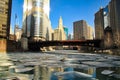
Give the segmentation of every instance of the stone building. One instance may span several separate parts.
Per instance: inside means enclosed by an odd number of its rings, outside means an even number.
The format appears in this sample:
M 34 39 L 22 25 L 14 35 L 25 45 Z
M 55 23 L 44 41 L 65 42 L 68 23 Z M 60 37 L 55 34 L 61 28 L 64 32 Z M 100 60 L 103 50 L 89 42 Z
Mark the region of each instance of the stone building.
M 12 4 L 12 0 L 1 0 L 0 3 L 0 38 L 4 38 L 9 39 L 10 27 L 11 11 Z
M 104 8 L 101 8 L 95 15 L 95 39 L 101 39 L 105 41 L 104 44 L 105 47 L 109 45 L 109 47 L 112 43 L 113 45 L 110 47 L 115 46 L 120 47 L 120 0 L 111 0 L 109 4 Z M 107 39 L 108 41 L 108 37 L 109 35 L 109 40 L 112 40 L 107 42 L 106 41 Z M 112 30 L 108 33 L 108 29 Z M 108 27 L 109 25 L 109 29 Z M 110 33 L 111 32 L 113 33 Z
M 66 40 L 66 34 L 64 30 L 63 21 L 61 16 L 59 20 L 58 28 L 54 30 L 54 40 Z
M 15 37 L 16 35 L 15 41 L 20 41 L 21 39 L 22 33 L 22 29 L 18 27 L 20 26 L 16 25 L 15 26 Z
M 95 39 L 103 39 L 104 37 L 104 19 L 103 15 L 104 17 L 103 12 L 103 8 L 102 9 L 101 7 L 99 11 L 95 13 L 95 21 L 94 19 L 95 27 Z
M 120 48 L 120 0 L 111 0 L 109 4 L 110 8 L 110 13 L 109 11 L 110 15 L 110 27 L 111 27 L 114 34 L 113 35 L 115 45 L 119 46 Z
M 111 27 L 110 28 L 109 26 L 105 28 L 104 33 L 104 48 L 111 48 L 116 47 L 112 45 L 114 45 L 113 34 Z
M 8 44 L 7 44 L 9 39 L 10 27 L 11 14 L 12 0 L 0 0 L 0 52 L 7 52 L 8 48 Z
M 74 35 L 73 33 L 74 37 L 74 40 L 79 40 L 88 39 L 92 39 L 93 35 L 92 36 L 93 31 L 92 33 L 92 27 L 88 26 L 87 22 L 84 20 L 79 20 L 81 21 L 77 21 L 73 23 L 74 31 Z

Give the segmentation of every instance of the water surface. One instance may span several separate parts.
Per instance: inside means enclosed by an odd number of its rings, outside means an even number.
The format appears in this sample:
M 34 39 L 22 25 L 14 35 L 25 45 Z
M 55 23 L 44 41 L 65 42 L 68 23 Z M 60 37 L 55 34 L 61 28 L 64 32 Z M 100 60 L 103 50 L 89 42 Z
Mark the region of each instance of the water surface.
M 32 52 L 24 53 L 14 53 L 4 54 L 0 54 L 0 80 L 8 80 L 8 79 L 12 80 L 16 79 L 25 80 L 120 80 L 120 56 L 110 55 L 102 54 L 84 53 L 79 53 L 78 51 L 72 50 L 58 50 L 53 52 L 39 53 L 30 53 Z

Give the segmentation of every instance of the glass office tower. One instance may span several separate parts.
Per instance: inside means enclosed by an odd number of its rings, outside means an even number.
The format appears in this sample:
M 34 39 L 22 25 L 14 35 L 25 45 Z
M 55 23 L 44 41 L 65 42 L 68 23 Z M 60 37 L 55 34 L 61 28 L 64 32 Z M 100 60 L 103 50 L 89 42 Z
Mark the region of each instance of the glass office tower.
M 50 40 L 51 38 L 51 26 L 49 18 L 50 4 L 49 6 L 50 2 L 49 0 L 24 0 L 24 4 L 23 19 L 23 35 L 33 40 Z

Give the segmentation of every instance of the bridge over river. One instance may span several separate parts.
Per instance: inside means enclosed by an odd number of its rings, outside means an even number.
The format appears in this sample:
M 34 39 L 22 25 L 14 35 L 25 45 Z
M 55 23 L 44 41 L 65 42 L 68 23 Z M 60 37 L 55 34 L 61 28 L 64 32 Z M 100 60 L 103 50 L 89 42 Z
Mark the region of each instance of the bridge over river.
M 63 41 L 28 41 L 28 48 L 31 50 L 38 50 L 41 48 L 39 47 L 43 47 L 56 46 L 84 46 L 95 47 L 99 48 L 102 41 L 103 40 L 73 40 L 67 41 L 69 40 L 65 40 Z

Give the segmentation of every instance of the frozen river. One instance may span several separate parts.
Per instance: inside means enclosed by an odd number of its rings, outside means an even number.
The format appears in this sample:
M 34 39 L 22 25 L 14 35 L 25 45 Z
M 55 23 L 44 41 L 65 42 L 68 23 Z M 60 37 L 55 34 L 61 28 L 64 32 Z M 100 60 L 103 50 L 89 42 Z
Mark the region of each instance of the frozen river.
M 41 53 L 34 53 L 30 52 L 24 53 L 14 53 L 4 54 L 0 54 L 0 80 L 120 80 L 120 56 L 111 55 L 103 54 L 84 53 L 79 53 L 78 51 L 74 50 L 56 50 L 58 51 L 53 51 Z

